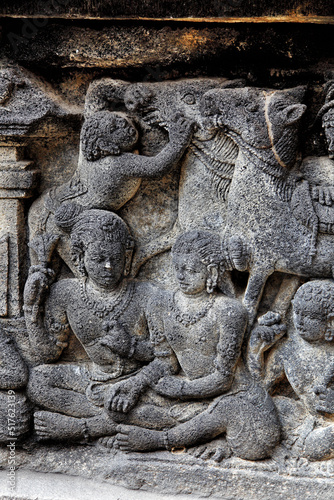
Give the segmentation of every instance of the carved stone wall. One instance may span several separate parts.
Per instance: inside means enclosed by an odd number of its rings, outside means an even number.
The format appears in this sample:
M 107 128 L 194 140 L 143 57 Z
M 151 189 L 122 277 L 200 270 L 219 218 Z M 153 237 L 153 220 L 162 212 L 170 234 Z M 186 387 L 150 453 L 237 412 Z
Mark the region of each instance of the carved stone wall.
M 0 397 L 0 464 L 9 471 L 8 490 L 15 497 L 15 474 L 18 469 L 83 476 L 132 488 L 173 494 L 188 493 L 225 498 L 316 498 L 333 499 L 334 431 L 334 85 L 332 8 L 320 2 L 295 6 L 292 13 L 283 1 L 270 7 L 238 2 L 207 2 L 207 12 L 202 5 L 156 5 L 150 14 L 148 1 L 140 5 L 59 1 L 47 5 L 4 2 L 0 8 L 2 31 L 0 78 Z

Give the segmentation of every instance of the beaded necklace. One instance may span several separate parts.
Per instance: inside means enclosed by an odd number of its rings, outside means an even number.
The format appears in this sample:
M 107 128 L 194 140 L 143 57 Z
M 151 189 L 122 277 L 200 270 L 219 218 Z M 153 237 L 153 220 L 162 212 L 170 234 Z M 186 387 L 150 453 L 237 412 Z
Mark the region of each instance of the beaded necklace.
M 174 313 L 176 320 L 182 324 L 187 327 L 193 325 L 206 316 L 209 311 L 212 307 L 215 301 L 215 296 L 210 293 L 209 298 L 207 305 L 203 309 L 192 315 L 182 312 L 176 304 L 175 301 L 175 292 L 171 298 L 170 296 L 169 303 L 169 309 Z
M 80 295 L 82 300 L 86 307 L 92 311 L 94 315 L 101 319 L 107 318 L 111 321 L 116 321 L 124 311 L 125 311 L 132 299 L 134 291 L 134 284 L 132 283 L 128 284 L 124 279 L 120 290 L 116 298 L 112 301 L 109 299 L 107 303 L 103 303 L 103 301 L 98 301 L 88 295 L 87 288 L 87 280 L 86 278 L 80 281 Z

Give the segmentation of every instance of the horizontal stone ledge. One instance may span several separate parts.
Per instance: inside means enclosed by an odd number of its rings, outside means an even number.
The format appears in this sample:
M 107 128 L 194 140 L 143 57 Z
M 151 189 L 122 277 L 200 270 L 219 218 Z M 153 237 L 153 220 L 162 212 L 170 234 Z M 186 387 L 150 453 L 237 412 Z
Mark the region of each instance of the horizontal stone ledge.
M 232 63 L 247 55 L 246 66 L 252 60 L 257 63 L 260 49 L 262 58 L 266 58 L 272 65 L 285 63 L 288 67 L 319 63 L 319 58 L 332 57 L 332 51 L 334 32 L 331 25 L 289 24 L 279 24 L 273 29 L 271 24 L 225 24 L 218 25 L 213 24 L 185 26 L 144 25 L 111 25 L 107 23 L 100 29 L 96 29 L 96 25 L 89 27 L 78 24 L 69 25 L 62 22 L 48 24 L 45 28 L 39 29 L 33 20 L 14 20 L 8 27 L 3 19 L 3 45 L 9 54 L 21 64 L 33 64 L 43 68 L 50 67 L 75 68 L 98 68 L 129 69 L 142 68 L 142 73 L 135 78 L 159 81 L 167 79 L 167 74 L 159 67 L 183 63 L 202 62 L 214 56 L 226 66 L 228 57 Z
M 13 190 L 22 189 L 24 190 L 33 188 L 37 184 L 37 180 L 38 172 L 35 170 L 29 171 L 25 171 L 1 170 L 0 179 L 0 189 L 5 190 Z
M 265 0 L 208 0 L 204 2 L 200 0 L 167 1 L 145 0 L 140 1 L 136 0 L 32 0 L 28 2 L 24 0 L 1 0 L 0 12 L 2 16 L 13 16 L 31 17 L 29 16 L 75 19 L 152 19 L 156 20 L 175 19 L 193 19 L 204 20 L 212 18 L 225 20 L 234 18 L 245 19 L 265 17 L 284 17 L 288 18 L 311 17 L 325 17 L 334 15 L 332 2 L 325 0 L 273 0 L 269 2 Z
M 22 199 L 31 197 L 33 194 L 33 189 L 4 189 L 0 188 L 0 202 L 1 200 L 14 199 Z
M 152 17 L 132 16 L 127 17 L 123 16 L 117 17 L 106 17 L 106 18 L 87 16 L 75 16 L 70 18 L 66 15 L 59 15 L 55 17 L 39 15 L 29 16 L 12 15 L 8 16 L 0 13 L 0 18 L 9 17 L 16 19 L 28 19 L 65 20 L 69 19 L 78 20 L 105 21 L 119 21 L 142 22 L 160 22 L 167 23 L 171 22 L 180 23 L 201 23 L 236 24 L 256 24 L 289 23 L 312 24 L 334 24 L 334 16 L 298 15 L 264 16 L 250 17 L 166 17 L 156 18 Z

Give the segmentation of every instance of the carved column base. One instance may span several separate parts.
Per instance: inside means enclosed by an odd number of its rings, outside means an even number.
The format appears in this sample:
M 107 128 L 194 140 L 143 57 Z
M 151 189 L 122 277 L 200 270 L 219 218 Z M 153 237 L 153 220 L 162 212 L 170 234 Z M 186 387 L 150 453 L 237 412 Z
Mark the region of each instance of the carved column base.
M 22 276 L 22 264 L 26 256 L 26 245 L 25 222 L 23 200 L 31 195 L 32 189 L 36 185 L 37 172 L 31 168 L 32 162 L 23 160 L 24 149 L 21 143 L 0 145 L 0 271 L 0 317 L 19 317 L 22 312 L 22 302 L 20 293 Z

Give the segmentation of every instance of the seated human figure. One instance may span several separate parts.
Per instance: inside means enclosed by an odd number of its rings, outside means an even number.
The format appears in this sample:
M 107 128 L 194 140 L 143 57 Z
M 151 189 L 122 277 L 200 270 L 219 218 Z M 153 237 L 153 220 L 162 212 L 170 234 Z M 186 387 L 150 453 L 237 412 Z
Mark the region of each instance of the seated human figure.
M 334 326 L 333 322 L 334 314 L 334 282 L 327 280 L 315 280 L 302 285 L 297 291 L 293 300 L 293 326 L 288 336 L 281 339 L 281 334 L 277 332 L 276 340 L 280 339 L 275 346 L 269 353 L 265 365 L 263 352 L 274 343 L 268 334 L 266 339 L 261 331 L 254 329 L 250 344 L 250 351 L 249 356 L 253 356 L 253 365 L 257 358 L 257 375 L 262 375 L 264 384 L 269 391 L 285 376 L 298 399 L 275 395 L 274 400 L 281 414 L 283 425 L 283 433 L 288 441 L 294 433 L 295 453 L 310 460 L 322 460 L 334 458 L 334 427 L 333 423 L 334 409 Z M 271 327 L 260 327 L 269 331 L 276 326 Z
M 23 391 L 28 382 L 28 370 L 12 339 L 0 327 L 0 442 L 7 445 L 10 440 L 22 438 L 29 430 L 31 417 L 31 408 Z
M 178 447 L 189 447 L 210 441 L 218 460 L 232 453 L 241 458 L 253 460 L 268 457 L 279 440 L 280 429 L 274 405 L 267 393 L 256 384 L 246 371 L 241 358 L 241 349 L 247 325 L 247 311 L 239 301 L 215 291 L 222 277 L 220 241 L 218 236 L 205 232 L 191 231 L 180 236 L 172 249 L 173 264 L 178 285 L 178 291 L 162 298 L 163 302 L 155 301 L 154 311 L 162 311 L 150 318 L 149 326 L 155 350 L 155 359 L 132 378 L 118 383 L 109 390 L 105 403 L 112 413 L 114 419 L 122 423 L 117 429 L 115 446 L 125 451 L 150 450 Z M 138 400 L 147 391 L 153 391 L 165 418 L 158 428 L 153 428 L 152 421 L 143 419 L 138 426 L 124 425 L 132 422 L 131 413 Z
M 31 370 L 28 391 L 31 400 L 41 408 L 47 411 L 35 413 L 35 428 L 39 438 L 68 439 L 83 438 L 87 436 L 96 437 L 113 432 L 115 425 L 103 407 L 105 388 L 121 377 L 126 378 L 153 358 L 153 350 L 148 336 L 147 323 L 147 309 L 150 298 L 159 292 L 151 284 L 129 281 L 127 277 L 130 267 L 133 248 L 133 241 L 126 225 L 121 218 L 109 211 L 91 209 L 82 211 L 72 204 L 63 205 L 55 214 L 55 220 L 70 232 L 72 262 L 81 278 L 62 279 L 50 285 L 50 271 L 33 265 L 24 290 L 25 316 L 32 351 L 35 356 L 37 366 Z M 87 354 L 89 361 L 83 363 L 53 364 L 61 356 L 71 330 L 79 340 Z
M 179 116 L 169 125 L 169 142 L 158 155 L 151 157 L 136 154 L 136 146 L 138 139 L 138 132 L 134 124 L 126 114 L 107 111 L 100 111 L 86 117 L 80 136 L 80 146 L 78 166 L 72 178 L 64 184 L 43 193 L 41 197 L 34 202 L 29 212 L 29 228 L 31 242 L 37 234 L 49 233 L 58 235 L 57 251 L 75 274 L 76 268 L 72 264 L 70 256 L 70 247 L 68 239 L 55 223 L 54 214 L 61 203 L 72 200 L 79 205 L 86 208 L 103 209 L 117 211 L 135 195 L 139 188 L 143 178 L 158 178 L 168 173 L 180 160 L 191 139 L 193 131 L 193 124 L 188 120 Z M 31 254 L 31 260 L 33 264 L 38 264 L 34 250 Z

